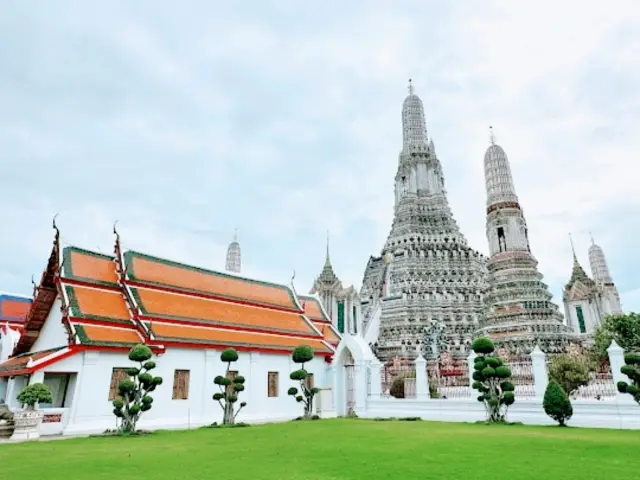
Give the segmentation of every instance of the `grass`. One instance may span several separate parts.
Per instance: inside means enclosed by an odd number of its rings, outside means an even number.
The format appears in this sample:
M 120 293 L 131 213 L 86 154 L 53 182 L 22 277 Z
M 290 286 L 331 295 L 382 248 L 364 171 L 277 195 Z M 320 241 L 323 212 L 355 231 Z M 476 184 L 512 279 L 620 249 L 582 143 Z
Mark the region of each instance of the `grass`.
M 57 441 L 0 445 L 0 469 L 3 478 L 26 480 L 89 479 L 96 480 L 122 478 L 178 479 L 244 478 L 264 480 L 421 479 L 577 479 L 632 478 L 640 440 L 638 431 L 518 426 L 491 426 L 476 424 L 335 419 L 312 422 L 292 422 L 233 429 L 201 429 L 189 431 L 157 432 L 149 436 L 81 438 Z

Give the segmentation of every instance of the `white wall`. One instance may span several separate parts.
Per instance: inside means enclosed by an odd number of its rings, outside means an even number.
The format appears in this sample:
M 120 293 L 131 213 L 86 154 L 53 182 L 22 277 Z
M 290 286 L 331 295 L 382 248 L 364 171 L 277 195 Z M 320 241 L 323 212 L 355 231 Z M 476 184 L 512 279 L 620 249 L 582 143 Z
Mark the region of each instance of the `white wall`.
M 31 349 L 32 352 L 35 352 L 68 345 L 68 338 L 65 328 L 62 323 L 62 315 L 60 310 L 61 306 L 61 302 L 59 298 L 56 298 L 39 335 Z
M 215 376 L 224 374 L 226 367 L 220 360 L 220 351 L 171 348 L 165 354 L 155 357 L 157 367 L 152 373 L 163 378 L 163 383 L 151 395 L 154 399 L 153 408 L 141 416 L 140 428 L 190 428 L 222 421 L 222 409 L 211 397 L 220 390 L 212 383 Z M 79 372 L 77 386 L 68 394 L 73 396 L 70 406 L 65 434 L 96 433 L 115 428 L 116 424 L 112 403 L 108 399 L 112 371 L 113 367 L 124 367 L 133 366 L 124 353 L 86 351 L 65 359 L 58 363 L 46 368 L 44 372 Z M 288 388 L 297 385 L 289 379 L 289 373 L 298 368 L 287 355 L 240 352 L 240 359 L 230 367 L 246 378 L 245 390 L 239 394 L 239 402 L 246 401 L 247 405 L 237 417 L 237 421 L 255 422 L 285 420 L 302 415 L 302 407 L 287 392 Z M 174 372 L 177 369 L 191 371 L 188 400 L 172 400 Z M 326 364 L 322 358 L 318 357 L 304 367 L 314 375 L 315 387 L 327 387 Z M 268 398 L 267 377 L 269 371 L 279 372 L 279 396 Z

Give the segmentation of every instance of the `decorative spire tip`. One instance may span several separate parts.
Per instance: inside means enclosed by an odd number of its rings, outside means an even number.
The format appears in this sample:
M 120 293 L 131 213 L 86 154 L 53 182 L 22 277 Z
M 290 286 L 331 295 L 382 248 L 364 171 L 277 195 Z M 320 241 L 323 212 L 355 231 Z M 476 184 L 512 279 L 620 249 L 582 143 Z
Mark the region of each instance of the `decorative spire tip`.
M 410 78 L 408 82 L 408 89 L 409 95 L 413 95 L 414 93 L 414 88 L 412 83 L 412 79 Z
M 495 139 L 495 134 L 494 134 L 492 126 L 489 126 L 490 134 L 490 141 L 491 145 L 495 145 L 496 144 Z

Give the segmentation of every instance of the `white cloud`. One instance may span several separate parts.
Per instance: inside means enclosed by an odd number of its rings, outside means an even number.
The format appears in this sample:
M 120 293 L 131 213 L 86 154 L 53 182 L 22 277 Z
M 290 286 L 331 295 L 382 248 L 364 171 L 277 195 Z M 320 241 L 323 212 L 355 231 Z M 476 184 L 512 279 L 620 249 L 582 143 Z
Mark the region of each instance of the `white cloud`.
M 412 77 L 426 108 L 428 128 L 442 162 L 452 211 L 473 247 L 485 252 L 483 158 L 490 124 L 510 159 L 518 193 L 528 220 L 533 251 L 556 297 L 572 271 L 568 233 L 572 231 L 580 259 L 587 269 L 588 231 L 593 231 L 606 253 L 626 308 L 640 310 L 636 272 L 640 266 L 632 240 L 639 232 L 640 196 L 637 192 L 640 110 L 638 51 L 640 44 L 640 4 L 634 0 L 616 0 L 606 8 L 596 1 L 493 1 L 446 5 L 441 2 L 356 2 L 340 8 L 278 4 L 242 13 L 203 2 L 186 9 L 156 2 L 153 9 L 102 8 L 99 23 L 88 21 L 82 4 L 54 11 L 23 9 L 23 25 L 0 24 L 0 41 L 17 46 L 15 56 L 0 61 L 5 76 L 0 89 L 15 102 L 0 102 L 0 121 L 0 141 L 22 168 L 0 163 L 0 179 L 15 180 L 0 192 L 8 216 L 0 246 L 13 257 L 4 261 L 1 288 L 26 290 L 31 270 L 40 268 L 48 250 L 50 214 L 62 210 L 63 235 L 88 248 L 112 248 L 111 224 L 120 218 L 124 244 L 183 261 L 220 268 L 234 226 L 240 227 L 245 268 L 268 278 L 287 281 L 295 267 L 298 290 L 306 290 L 324 262 L 325 229 L 330 229 L 333 265 L 344 283 L 359 284 L 369 255 L 379 253 L 392 222 L 393 182 L 401 140 L 400 111 L 408 77 Z M 29 21 L 47 35 L 26 37 L 22 28 Z M 50 58 L 54 49 L 65 59 L 68 72 Z M 52 178 L 33 178 L 32 171 Z

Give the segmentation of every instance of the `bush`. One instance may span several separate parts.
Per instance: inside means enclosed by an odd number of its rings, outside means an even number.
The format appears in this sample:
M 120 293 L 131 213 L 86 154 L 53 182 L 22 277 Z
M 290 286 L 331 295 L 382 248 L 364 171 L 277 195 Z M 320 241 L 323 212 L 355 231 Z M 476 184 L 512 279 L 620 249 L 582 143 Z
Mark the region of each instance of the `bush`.
M 627 352 L 640 351 L 640 313 L 628 313 L 630 314 L 612 315 L 606 316 L 602 322 L 602 326 L 597 329 L 594 336 L 594 351 L 598 358 L 602 361 L 608 360 L 608 348 L 613 340 Z
M 234 412 L 239 393 L 245 390 L 245 378 L 239 375 L 232 379 L 229 378 L 230 367 L 231 363 L 236 362 L 239 357 L 238 352 L 232 348 L 228 348 L 221 353 L 220 358 L 222 362 L 227 363 L 226 371 L 224 376 L 219 375 L 215 377 L 214 382 L 219 388 L 220 392 L 213 395 L 213 400 L 218 402 L 223 411 L 223 425 L 231 425 L 235 424 L 235 419 L 241 410 L 247 405 L 246 402 L 241 402 L 238 410 Z
M 313 401 L 315 396 L 321 389 L 309 385 L 307 380 L 309 374 L 304 367 L 304 364 L 310 361 L 314 358 L 314 352 L 312 348 L 306 345 L 300 345 L 293 350 L 292 357 L 293 362 L 301 365 L 300 369 L 290 373 L 290 379 L 299 382 L 300 386 L 300 396 L 298 388 L 292 387 L 288 389 L 288 395 L 293 396 L 298 403 L 302 403 L 304 407 L 304 412 L 303 419 L 312 419 Z
M 52 403 L 52 395 L 49 386 L 42 383 L 35 383 L 30 385 L 29 385 L 22 389 L 17 398 L 22 405 L 26 405 L 26 410 L 34 410 L 37 403 Z
M 590 363 L 582 356 L 576 356 L 563 354 L 552 357 L 549 364 L 549 376 L 557 382 L 569 396 L 576 392 L 580 386 L 588 385 L 590 378 Z
M 618 382 L 617 387 L 619 392 L 629 394 L 640 405 L 640 353 L 628 353 L 624 355 L 625 364 L 620 371 L 630 379 L 631 383 L 629 383 L 622 381 Z
M 148 394 L 156 389 L 162 382 L 162 377 L 154 377 L 148 372 L 156 367 L 156 363 L 150 360 L 153 354 L 148 346 L 140 344 L 133 347 L 128 354 L 129 360 L 140 363 L 139 367 L 128 368 L 126 372 L 129 377 L 121 381 L 118 387 L 119 398 L 113 401 L 114 408 L 113 412 L 115 416 L 121 419 L 120 433 L 131 433 L 136 431 L 136 425 L 143 412 L 151 410 L 153 398 Z
M 509 406 L 515 402 L 514 385 L 507 380 L 511 377 L 511 370 L 506 366 L 501 358 L 493 354 L 495 348 L 493 343 L 489 338 L 483 337 L 475 340 L 472 345 L 473 350 L 478 355 L 474 362 L 473 383 L 472 388 L 479 391 L 478 401 L 484 403 L 487 414 L 487 423 L 504 423 L 506 419 L 506 414 Z
M 543 403 L 543 407 L 546 414 L 553 419 L 558 422 L 560 426 L 566 426 L 566 422 L 571 418 L 573 412 L 571 403 L 567 394 L 561 385 L 553 379 L 550 379 L 544 395 Z

